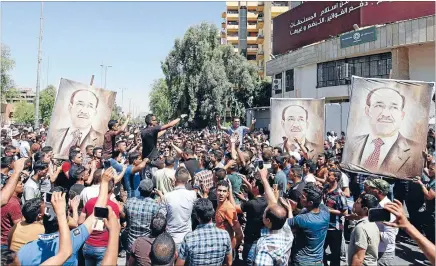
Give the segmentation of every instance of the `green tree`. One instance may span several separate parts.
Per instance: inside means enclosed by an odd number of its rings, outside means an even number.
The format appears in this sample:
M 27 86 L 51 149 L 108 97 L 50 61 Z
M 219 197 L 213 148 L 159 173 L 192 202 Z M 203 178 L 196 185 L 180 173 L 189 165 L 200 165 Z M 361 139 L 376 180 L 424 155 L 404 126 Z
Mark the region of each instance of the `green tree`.
M 170 95 L 168 89 L 165 79 L 161 78 L 154 81 L 151 87 L 151 91 L 149 95 L 149 103 L 150 109 L 155 116 L 156 116 L 158 120 L 164 122 L 168 122 L 171 117 Z
M 263 81 L 261 84 L 261 88 L 258 92 L 258 93 L 254 98 L 253 103 L 253 107 L 257 107 L 270 106 L 270 99 L 272 96 L 272 86 L 271 82 L 267 81 Z
M 0 92 L 2 96 L 1 101 L 4 102 L 6 101 L 6 97 L 11 97 L 18 92 L 15 91 L 17 90 L 13 90 L 14 83 L 10 75 L 10 71 L 14 68 L 15 64 L 14 60 L 11 58 L 10 49 L 6 46 L 3 44 L 1 44 L 1 57 L 0 68 L 1 82 L 0 87 L 1 85 L 1 90 Z
M 57 90 L 56 89 L 53 85 L 49 85 L 46 89 L 42 90 L 40 94 L 40 100 L 39 104 L 40 108 L 40 114 L 44 124 L 49 125 L 51 119 L 53 107 L 55 102 Z
M 168 95 L 170 110 L 170 117 L 174 117 L 182 113 L 188 113 L 190 122 L 194 120 L 199 126 L 215 120 L 217 114 L 224 115 L 225 106 L 229 107 L 232 115 L 241 116 L 245 113 L 245 108 L 252 106 L 254 97 L 258 94 L 261 86 L 256 67 L 248 62 L 245 57 L 235 53 L 232 46 L 224 46 L 219 43 L 218 30 L 214 24 L 203 23 L 189 28 L 182 39 L 176 39 L 172 49 L 162 64 L 162 68 L 168 88 Z
M 32 124 L 34 121 L 34 105 L 30 103 L 28 103 L 24 101 L 19 101 L 21 102 L 16 103 L 14 107 L 16 107 L 14 109 L 13 118 L 16 123 Z
M 122 112 L 122 108 L 115 103 L 114 107 L 112 109 L 111 115 L 111 119 L 118 120 L 121 118 Z

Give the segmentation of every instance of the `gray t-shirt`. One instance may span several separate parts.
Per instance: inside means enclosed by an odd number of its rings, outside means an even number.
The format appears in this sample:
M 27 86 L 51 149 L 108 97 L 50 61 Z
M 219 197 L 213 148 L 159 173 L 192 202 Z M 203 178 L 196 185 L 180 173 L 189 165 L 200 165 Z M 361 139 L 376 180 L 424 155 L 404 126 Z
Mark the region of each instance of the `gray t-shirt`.
M 376 224 L 372 222 L 369 222 L 367 217 L 358 221 L 356 226 L 351 234 L 350 242 L 348 246 L 348 264 L 352 266 L 352 259 L 358 247 L 366 250 L 363 265 L 368 266 L 376 266 L 378 257 L 378 248 L 380 240 L 380 233 L 378 228 Z

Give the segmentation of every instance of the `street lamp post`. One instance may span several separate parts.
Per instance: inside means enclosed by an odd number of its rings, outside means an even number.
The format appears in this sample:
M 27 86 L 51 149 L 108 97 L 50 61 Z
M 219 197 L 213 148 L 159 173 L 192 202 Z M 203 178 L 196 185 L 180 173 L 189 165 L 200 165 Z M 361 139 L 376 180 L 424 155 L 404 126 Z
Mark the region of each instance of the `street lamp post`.
M 99 66 L 101 66 L 103 70 L 104 68 L 104 78 L 105 76 L 104 85 L 104 89 L 106 89 L 107 81 L 107 72 L 108 68 L 109 68 L 113 67 L 111 65 L 107 65 L 102 64 Z

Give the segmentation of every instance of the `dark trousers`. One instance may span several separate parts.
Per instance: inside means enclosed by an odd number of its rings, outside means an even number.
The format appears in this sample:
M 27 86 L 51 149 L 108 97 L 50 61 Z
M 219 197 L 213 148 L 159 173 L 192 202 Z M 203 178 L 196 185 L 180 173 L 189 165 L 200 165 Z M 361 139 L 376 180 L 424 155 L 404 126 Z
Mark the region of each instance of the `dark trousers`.
M 329 257 L 330 262 L 330 266 L 340 266 L 340 258 L 342 239 L 342 231 L 340 230 L 328 230 L 324 245 L 324 266 L 328 266 L 327 261 L 327 257 L 325 253 L 326 248 L 329 247 L 331 252 L 331 254 Z

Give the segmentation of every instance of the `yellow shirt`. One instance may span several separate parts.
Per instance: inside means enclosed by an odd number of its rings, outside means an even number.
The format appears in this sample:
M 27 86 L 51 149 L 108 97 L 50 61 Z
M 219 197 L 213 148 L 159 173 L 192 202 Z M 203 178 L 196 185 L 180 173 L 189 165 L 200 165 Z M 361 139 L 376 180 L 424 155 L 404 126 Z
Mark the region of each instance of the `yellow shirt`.
M 45 232 L 44 226 L 40 223 L 39 222 L 35 222 L 31 224 L 29 224 L 24 221 L 17 223 L 10 233 L 11 234 L 10 249 L 11 250 L 17 252 L 21 247 L 30 242 L 38 239 L 39 234 L 44 234 Z

